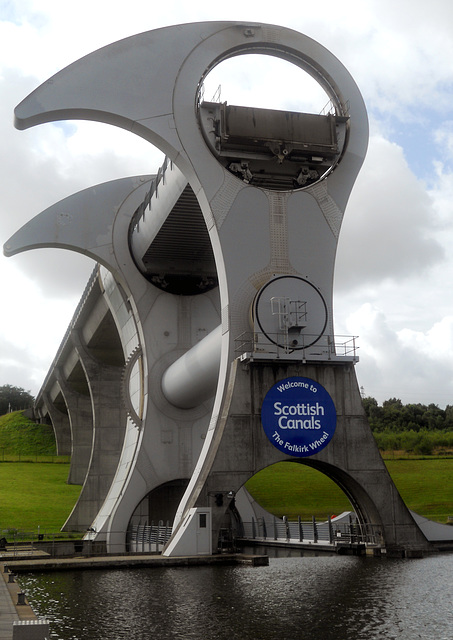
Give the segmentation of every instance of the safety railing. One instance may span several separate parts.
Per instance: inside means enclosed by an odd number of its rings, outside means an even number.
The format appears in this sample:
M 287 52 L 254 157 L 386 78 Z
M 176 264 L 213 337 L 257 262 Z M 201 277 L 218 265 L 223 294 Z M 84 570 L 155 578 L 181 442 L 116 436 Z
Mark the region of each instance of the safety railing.
M 294 359 L 294 353 L 302 360 L 331 360 L 337 358 L 346 358 L 354 361 L 358 360 L 357 351 L 357 336 L 337 336 L 325 334 L 321 336 L 300 332 L 297 337 L 296 345 L 289 334 L 279 333 L 243 332 L 235 340 L 235 353 L 244 359 L 263 358 L 268 357 L 285 359 L 284 358 L 290 356 Z
M 70 455 L 57 455 L 56 451 L 46 452 L 42 452 L 41 450 L 31 451 L 11 450 L 5 447 L 0 447 L 0 462 L 38 462 L 60 464 L 69 464 L 71 459 Z
M 238 536 L 244 540 L 279 542 L 289 544 L 329 544 L 334 547 L 340 544 L 363 544 L 373 546 L 377 546 L 382 543 L 381 534 L 377 525 L 354 522 L 342 522 L 336 523 L 329 518 L 323 522 L 319 522 L 313 517 L 311 521 L 302 521 L 300 517 L 294 521 L 290 521 L 285 518 L 282 520 L 277 518 L 267 519 L 263 517 L 244 522 Z
M 48 557 L 100 556 L 107 554 L 107 544 L 105 536 L 99 536 L 96 532 L 91 530 L 84 532 L 64 532 L 26 531 L 11 529 L 0 530 L 0 561 L 7 563 L 9 559 L 16 561 L 29 558 Z M 142 525 L 133 528 L 126 532 L 111 532 L 108 547 L 108 555 L 117 555 L 144 553 L 159 553 L 171 535 L 172 528 L 169 524 L 158 523 L 160 524 Z M 119 540 L 116 545 L 114 540 Z
M 0 558 L 5 559 L 10 558 L 19 559 L 24 557 L 41 555 L 56 556 L 70 556 L 85 551 L 90 554 L 105 551 L 105 543 L 94 545 L 92 541 L 87 541 L 83 539 L 86 534 L 82 532 L 48 532 L 42 529 L 32 531 L 28 531 L 11 528 L 7 528 L 0 531 Z
M 131 553 L 157 553 L 161 551 L 166 543 L 170 538 L 172 531 L 172 527 L 167 520 L 165 525 L 162 520 L 156 526 L 152 521 L 150 525 L 146 524 L 133 525 L 128 532 L 127 537 L 127 544 L 128 548 Z
M 160 183 L 164 183 L 165 175 L 167 168 L 173 166 L 171 160 L 166 156 L 163 163 L 159 169 L 157 174 L 152 181 L 150 188 L 147 192 L 142 202 L 133 214 L 130 227 L 130 234 L 134 231 L 139 231 L 139 222 L 144 216 L 147 209 L 150 208 L 152 197 L 157 194 Z

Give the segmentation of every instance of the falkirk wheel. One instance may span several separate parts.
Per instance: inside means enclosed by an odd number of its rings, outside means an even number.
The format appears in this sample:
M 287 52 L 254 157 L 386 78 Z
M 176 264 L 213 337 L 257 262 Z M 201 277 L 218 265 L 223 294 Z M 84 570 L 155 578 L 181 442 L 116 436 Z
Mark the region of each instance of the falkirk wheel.
M 97 457 L 100 476 L 108 456 L 101 443 L 103 403 L 112 411 L 121 442 L 104 490 L 91 487 L 92 499 L 85 502 L 91 538 L 105 543 L 109 553 L 127 549 L 127 533 L 134 522 L 160 518 L 159 508 L 173 519 L 173 531 L 162 552 L 171 556 L 216 552 L 223 523 L 245 481 L 270 464 L 286 460 L 307 464 L 331 478 L 347 495 L 360 522 L 377 526 L 387 549 L 427 549 L 430 545 L 400 497 L 381 459 L 363 410 L 354 367 L 357 360 L 353 341 L 340 343 L 334 337 L 332 299 L 335 253 L 346 203 L 367 151 L 368 120 L 360 91 L 344 66 L 320 44 L 290 29 L 259 23 L 210 22 L 179 25 L 150 31 L 116 42 L 73 63 L 31 93 L 15 110 L 15 125 L 20 129 L 58 120 L 85 119 L 119 126 L 157 146 L 167 157 L 158 174 L 112 181 L 75 194 L 37 215 L 5 244 L 6 256 L 39 247 L 61 247 L 89 255 L 100 265 L 95 277 L 112 314 L 123 359 L 121 376 L 90 384 L 90 406 L 94 419 L 90 473 Z M 222 60 L 245 54 L 261 54 L 286 60 L 311 75 L 329 96 L 331 108 L 324 114 L 289 112 L 204 101 L 202 89 L 205 76 Z M 81 450 L 77 442 L 79 427 L 72 416 L 70 384 L 61 372 L 56 376 L 70 413 L 73 459 Z M 78 331 L 71 340 L 88 378 L 93 365 Z M 200 526 L 210 541 L 200 546 Z

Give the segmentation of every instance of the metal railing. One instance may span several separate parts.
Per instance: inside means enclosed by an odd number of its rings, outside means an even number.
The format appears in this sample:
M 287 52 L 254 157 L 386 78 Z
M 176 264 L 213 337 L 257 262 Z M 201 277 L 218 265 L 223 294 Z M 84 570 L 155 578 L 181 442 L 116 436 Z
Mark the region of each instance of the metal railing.
M 151 201 L 153 196 L 157 194 L 159 186 L 162 181 L 163 185 L 165 181 L 165 174 L 168 168 L 172 169 L 173 163 L 167 156 L 165 156 L 163 163 L 159 168 L 157 174 L 152 181 L 150 187 L 143 200 L 134 213 L 131 220 L 130 229 L 130 234 L 135 231 L 139 232 L 139 223 L 144 217 L 147 210 L 151 208 Z
M 167 520 L 165 525 L 162 520 L 156 526 L 152 521 L 150 525 L 147 524 L 133 525 L 128 532 L 127 537 L 127 544 L 128 548 L 131 553 L 147 553 L 160 552 L 172 534 L 172 527 Z
M 70 463 L 71 457 L 70 455 L 58 455 L 55 451 L 43 452 L 40 450 L 22 452 L 24 451 L 11 450 L 5 447 L 0 447 L 0 462 L 34 462 L 57 463 L 67 464 Z
M 295 521 L 290 521 L 285 518 L 282 520 L 275 518 L 267 520 L 263 517 L 242 523 L 242 529 L 239 533 L 239 537 L 246 540 L 277 542 L 289 544 L 329 544 L 334 547 L 340 544 L 361 544 L 376 546 L 382 544 L 382 538 L 380 530 L 377 525 L 354 522 L 346 522 L 336 523 L 329 519 L 323 522 L 316 522 L 314 517 L 309 521 L 303 521 L 299 518 Z
M 346 544 L 357 544 L 371 546 L 379 546 L 383 544 L 382 534 L 379 525 L 358 522 L 351 516 L 346 520 L 337 521 L 329 517 L 326 521 L 318 522 L 313 515 L 311 521 L 304 521 L 299 517 L 293 520 L 268 516 L 241 522 L 237 530 L 222 530 L 220 537 L 234 546 L 234 538 L 239 541 L 271 542 L 289 544 L 311 544 L 330 545 L 334 548 Z M 26 531 L 14 529 L 2 529 L 0 533 L 0 558 L 5 562 L 9 558 L 18 559 L 37 555 L 55 557 L 68 557 L 76 555 L 90 556 L 107 554 L 106 540 L 97 540 L 96 532 L 48 532 L 44 530 Z M 109 555 L 120 554 L 160 553 L 172 535 L 172 524 L 161 520 L 156 524 L 152 522 L 132 525 L 125 534 L 121 531 L 117 551 L 109 544 Z M 116 535 L 112 534 L 111 539 L 116 539 Z
M 354 361 L 358 359 L 357 354 L 357 336 L 337 336 L 324 334 L 320 336 L 301 332 L 297 337 L 297 344 L 292 343 L 292 337 L 284 333 L 272 333 L 266 334 L 258 332 L 244 332 L 235 339 L 235 353 L 241 356 L 256 358 L 270 357 L 283 359 L 290 355 L 294 358 L 293 354 L 297 354 L 301 360 L 331 360 L 335 358 L 347 358 Z
M 48 532 L 40 529 L 32 531 L 28 531 L 11 528 L 0 530 L 0 559 L 11 558 L 19 559 L 25 557 L 39 555 L 44 555 L 55 556 L 60 555 L 67 556 L 72 555 L 81 551 L 84 544 L 83 536 L 85 532 Z
M 85 557 L 109 555 L 131 555 L 143 553 L 160 553 L 171 535 L 173 527 L 167 523 L 160 522 L 156 525 L 141 525 L 132 527 L 126 532 L 111 532 L 107 554 L 107 545 L 104 535 L 99 540 L 96 532 L 90 530 L 82 532 L 49 532 L 42 530 L 36 531 L 26 531 L 14 529 L 6 529 L 0 530 L 0 561 L 6 563 L 10 560 L 19 560 L 31 558 L 85 556 Z M 117 545 L 113 542 L 116 538 L 119 541 Z

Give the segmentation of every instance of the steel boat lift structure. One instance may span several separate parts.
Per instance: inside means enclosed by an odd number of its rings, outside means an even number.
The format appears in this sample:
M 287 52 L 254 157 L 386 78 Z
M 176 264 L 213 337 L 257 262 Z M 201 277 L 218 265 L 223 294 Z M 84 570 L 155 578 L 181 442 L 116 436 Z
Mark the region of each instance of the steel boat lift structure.
M 259 470 L 281 459 L 309 464 L 332 478 L 348 494 L 360 522 L 378 526 L 387 549 L 427 549 L 431 547 L 397 492 L 376 447 L 361 404 L 354 367 L 357 360 L 353 343 L 340 342 L 334 338 L 332 295 L 335 256 L 344 210 L 367 149 L 369 124 L 360 91 L 344 66 L 320 44 L 290 29 L 259 23 L 210 22 L 173 26 L 143 33 L 109 45 L 75 62 L 35 90 L 15 109 L 16 126 L 21 129 L 56 120 L 87 119 L 121 127 L 157 146 L 167 157 L 157 175 L 126 178 L 84 190 L 48 208 L 18 231 L 5 245 L 6 256 L 41 247 L 61 247 L 89 255 L 100 265 L 85 296 L 96 290 L 113 319 L 122 356 L 121 375 L 96 361 L 83 330 L 74 323 L 66 362 L 78 361 L 89 392 L 84 414 L 77 403 L 62 360 L 48 379 L 64 398 L 70 425 L 74 473 L 85 483 L 80 499 L 66 525 L 89 525 L 92 538 L 105 542 L 109 552 L 125 551 L 131 525 L 172 513 L 173 532 L 162 553 L 169 555 L 206 554 L 217 550 L 219 532 L 243 484 Z M 203 81 L 213 67 L 231 57 L 249 54 L 276 56 L 309 73 L 330 97 L 330 109 L 324 114 L 285 112 L 204 101 L 202 93 Z M 55 416 L 50 383 L 38 396 L 38 409 Z M 90 411 L 91 430 L 82 443 L 81 434 Z M 65 439 L 57 419 L 53 421 L 58 443 Z M 115 432 L 117 445 L 106 447 Z

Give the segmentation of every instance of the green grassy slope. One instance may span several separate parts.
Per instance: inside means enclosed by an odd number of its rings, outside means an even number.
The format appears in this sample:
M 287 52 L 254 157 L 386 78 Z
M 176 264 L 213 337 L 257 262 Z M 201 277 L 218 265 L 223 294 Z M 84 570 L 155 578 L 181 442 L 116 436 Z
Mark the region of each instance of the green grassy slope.
M 56 453 L 56 446 L 54 433 L 52 427 L 47 425 L 37 424 L 25 417 L 21 411 L 17 411 L 0 416 L 0 451 L 3 449 L 11 453 L 19 454 L 39 454 L 44 453 L 49 454 Z
M 427 518 L 440 522 L 445 523 L 448 516 L 453 516 L 453 459 L 440 458 L 420 459 L 386 460 L 386 465 L 393 480 L 400 494 L 410 509 Z
M 312 515 L 324 520 L 328 515 L 337 515 L 343 511 L 351 509 L 350 503 L 344 494 L 333 481 L 317 471 L 302 464 L 287 462 L 273 465 L 257 474 L 247 482 L 246 487 L 259 504 L 278 517 L 285 515 L 291 520 L 300 515 L 303 520 L 311 520 Z

